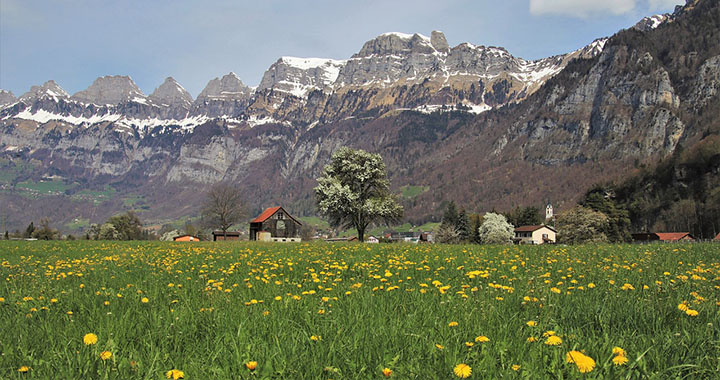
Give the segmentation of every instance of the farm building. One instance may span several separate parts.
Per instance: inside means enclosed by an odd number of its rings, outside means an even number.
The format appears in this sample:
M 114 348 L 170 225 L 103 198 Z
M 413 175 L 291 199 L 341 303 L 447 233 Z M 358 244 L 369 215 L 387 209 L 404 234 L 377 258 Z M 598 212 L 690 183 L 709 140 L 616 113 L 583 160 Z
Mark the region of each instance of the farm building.
M 515 228 L 515 241 L 519 244 L 535 244 L 556 243 L 556 231 L 551 227 L 544 225 L 530 225 L 528 226 L 522 226 Z
M 688 242 L 695 241 L 694 237 L 688 232 L 670 232 L 668 233 L 636 233 L 632 234 L 633 241 L 644 242 L 655 241 L 670 242 L 674 242 L 683 241 Z
M 288 213 L 282 207 L 278 206 L 266 209 L 257 217 L 250 222 L 250 240 L 285 242 L 297 242 L 301 241 L 299 234 L 302 224 Z
M 173 238 L 173 241 L 186 242 L 196 242 L 201 241 L 201 239 L 195 236 L 191 235 L 181 235 Z
M 220 230 L 216 230 L 212 232 L 213 236 L 213 241 L 222 241 L 229 240 L 227 241 L 235 240 L 239 240 L 240 234 L 240 232 L 236 231 L 228 231 L 224 232 Z

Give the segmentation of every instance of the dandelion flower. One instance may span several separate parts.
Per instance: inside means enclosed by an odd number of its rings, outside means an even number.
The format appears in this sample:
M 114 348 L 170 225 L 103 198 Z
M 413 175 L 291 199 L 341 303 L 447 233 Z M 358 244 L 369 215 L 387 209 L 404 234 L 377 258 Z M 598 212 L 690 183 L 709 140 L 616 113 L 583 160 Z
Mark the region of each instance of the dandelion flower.
M 109 351 L 102 351 L 99 355 L 102 360 L 107 360 L 111 358 L 112 357 L 112 353 Z
M 83 341 L 85 345 L 93 345 L 97 343 L 98 339 L 97 335 L 93 333 L 89 333 L 85 335 L 84 334 Z
M 688 316 L 696 317 L 699 314 L 697 310 L 689 309 L 685 310 L 685 312 Z
M 689 309 L 687 305 L 683 302 L 683 303 L 678 304 L 677 308 L 681 311 L 687 311 Z
M 553 336 L 548 337 L 544 344 L 548 345 L 555 346 L 562 344 L 562 339 L 559 337 L 555 335 L 551 335 Z
M 245 365 L 248 370 L 252 371 L 256 369 L 258 364 L 256 361 L 248 361 Z
M 491 340 L 486 336 L 482 335 L 475 338 L 475 342 L 479 343 L 483 343 L 488 342 Z
M 536 341 L 536 338 L 532 336 L 531 336 L 527 338 L 526 341 L 531 343 Z
M 511 367 L 513 371 L 518 371 L 521 367 L 521 366 L 517 364 L 513 364 L 515 365 L 511 365 L 513 366 Z
M 582 353 L 583 352 L 573 350 L 566 354 L 566 361 L 569 363 L 573 363 L 577 366 L 578 370 L 582 373 L 586 373 L 591 372 L 594 368 L 596 363 L 592 358 Z
M 463 378 L 462 379 L 470 377 L 472 373 L 472 368 L 466 364 L 462 363 L 456 366 L 453 370 L 454 374 L 459 378 Z
M 439 344 L 435 344 L 435 347 L 440 350 L 443 350 L 444 348 L 445 347 Z
M 165 375 L 167 379 L 174 379 L 172 380 L 184 379 L 184 372 L 176 369 L 174 369 L 167 371 Z
M 626 351 L 622 348 L 618 347 L 613 347 L 612 352 L 615 355 L 625 356 L 626 355 Z
M 313 335 L 309 338 L 313 341 L 320 341 L 322 339 L 321 336 L 315 335 Z
M 150 300 L 146 297 L 143 297 L 141 300 L 142 303 L 148 303 L 149 301 Z
M 382 371 L 382 373 L 385 377 L 389 377 L 391 376 L 393 372 L 392 370 L 388 368 L 384 368 Z
M 30 368 L 28 366 L 24 366 L 24 365 L 20 367 L 19 367 L 17 371 L 22 373 L 26 373 L 30 371 Z
M 549 330 L 543 333 L 543 337 L 547 337 L 552 336 L 556 334 L 555 331 L 551 330 Z
M 452 321 L 447 325 L 450 327 L 454 327 L 458 326 L 458 322 L 454 321 Z
M 529 320 L 531 321 L 526 322 L 526 325 L 530 327 L 534 327 L 538 324 L 533 320 Z
M 472 342 L 465 342 L 465 345 L 469 348 L 473 347 L 474 345 L 474 343 Z
M 627 363 L 630 360 L 624 355 L 616 355 L 612 360 L 615 365 L 620 366 L 621 366 Z

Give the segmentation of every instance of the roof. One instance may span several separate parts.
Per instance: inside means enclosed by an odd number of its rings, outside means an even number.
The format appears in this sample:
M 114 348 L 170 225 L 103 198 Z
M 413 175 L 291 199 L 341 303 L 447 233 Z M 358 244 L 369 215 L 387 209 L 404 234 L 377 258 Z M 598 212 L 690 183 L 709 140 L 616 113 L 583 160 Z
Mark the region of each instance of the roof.
M 530 225 L 526 226 L 522 226 L 515 228 L 514 232 L 533 232 L 540 229 L 544 227 L 549 229 L 554 232 L 556 232 L 554 228 L 544 225 Z
M 290 219 L 294 220 L 297 224 L 302 225 L 298 220 L 293 217 L 285 210 L 280 206 L 272 207 L 266 209 L 258 216 L 249 223 L 260 223 L 264 222 L 277 212 L 277 211 L 282 210 Z
M 665 241 L 673 241 L 680 240 L 686 237 L 693 239 L 689 232 L 672 232 L 668 233 L 655 233 L 659 238 L 660 240 Z
M 712 240 L 720 241 L 720 234 L 719 232 L 717 236 L 714 236 L 716 237 Z
M 214 235 L 216 235 L 221 236 L 219 235 L 228 236 L 240 236 L 240 232 L 238 231 L 230 231 L 224 232 L 221 230 L 216 230 L 211 233 Z
M 172 239 L 176 240 L 185 237 L 190 237 L 195 239 L 200 240 L 197 236 L 193 235 L 186 234 L 182 235 L 176 236 Z

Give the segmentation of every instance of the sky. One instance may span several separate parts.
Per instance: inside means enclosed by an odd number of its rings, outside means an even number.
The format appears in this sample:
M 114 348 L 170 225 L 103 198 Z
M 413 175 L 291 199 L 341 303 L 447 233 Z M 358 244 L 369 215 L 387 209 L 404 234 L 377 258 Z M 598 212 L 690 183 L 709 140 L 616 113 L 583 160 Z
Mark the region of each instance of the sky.
M 385 32 L 418 33 L 429 36 L 433 30 L 443 31 L 451 47 L 466 42 L 478 45 L 505 47 L 513 56 L 534 59 L 570 52 L 634 24 L 645 16 L 670 12 L 684 0 L 411 0 L 203 0 L 0 0 L 0 89 L 10 90 L 18 97 L 31 87 L 52 79 L 71 94 L 85 89 L 98 77 L 108 75 L 129 75 L 145 94 L 149 94 L 169 76 L 175 77 L 195 98 L 211 79 L 234 71 L 248 86 L 257 86 L 265 70 L 281 56 L 346 59 L 360 50 L 365 42 Z

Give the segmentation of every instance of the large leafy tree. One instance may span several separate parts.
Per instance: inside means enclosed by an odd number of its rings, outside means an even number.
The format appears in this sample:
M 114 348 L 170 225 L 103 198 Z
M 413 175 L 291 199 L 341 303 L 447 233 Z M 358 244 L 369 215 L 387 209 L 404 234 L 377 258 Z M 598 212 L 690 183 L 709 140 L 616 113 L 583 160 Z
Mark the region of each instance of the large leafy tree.
M 503 244 L 510 243 L 514 235 L 514 229 L 513 225 L 509 223 L 504 215 L 490 212 L 484 215 L 483 220 L 478 232 L 482 243 L 487 244 Z
M 373 222 L 382 221 L 388 224 L 397 222 L 402 215 L 403 209 L 390 191 L 384 163 L 380 155 L 344 147 L 336 151 L 332 156 L 329 164 L 324 167 L 322 176 L 317 179 L 318 185 L 314 190 L 319 211 L 328 218 L 331 225 L 357 229 L 359 241 L 364 241 L 365 229 Z
M 608 218 L 604 213 L 580 206 L 577 206 L 558 215 L 557 220 L 557 225 L 558 231 L 557 238 L 559 243 L 572 244 L 607 242 L 608 238 L 604 231 L 608 231 Z

